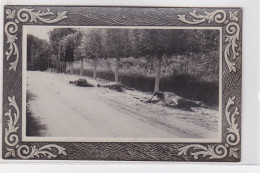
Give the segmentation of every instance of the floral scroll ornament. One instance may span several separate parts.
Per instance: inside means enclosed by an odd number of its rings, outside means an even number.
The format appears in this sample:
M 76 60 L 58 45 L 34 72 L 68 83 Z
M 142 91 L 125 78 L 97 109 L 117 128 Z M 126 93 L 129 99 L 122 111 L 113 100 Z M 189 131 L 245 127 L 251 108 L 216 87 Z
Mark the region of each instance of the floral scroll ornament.
M 239 125 L 236 121 L 239 114 L 238 109 L 235 105 L 234 101 L 236 97 L 229 97 L 226 107 L 225 112 L 226 120 L 229 126 L 226 130 L 227 130 L 227 134 L 225 144 L 215 144 L 207 145 L 195 144 L 187 145 L 178 149 L 178 156 L 184 155 L 191 156 L 195 159 L 207 157 L 210 159 L 222 159 L 228 157 L 232 157 L 239 158 L 239 154 L 238 152 L 239 148 L 237 146 L 240 142 L 240 138 Z M 199 24 L 207 22 L 210 24 L 211 23 L 223 24 L 226 25 L 226 37 L 224 41 L 227 44 L 224 51 L 224 55 L 225 61 L 228 67 L 229 72 L 236 72 L 236 63 L 231 59 L 235 60 L 240 54 L 239 54 L 237 41 L 239 41 L 240 29 L 239 25 L 236 22 L 238 21 L 238 17 L 239 12 L 237 11 L 233 12 L 229 10 L 229 19 L 227 19 L 227 15 L 225 11 L 221 10 L 216 10 L 212 12 L 206 12 L 203 14 L 197 14 L 195 10 L 188 14 L 194 19 L 188 20 L 185 15 L 178 15 L 178 19 L 183 22 L 189 24 Z M 233 107 L 233 109 L 230 108 Z
M 8 147 L 6 149 L 7 151 L 5 155 L 5 158 L 14 157 L 16 157 L 16 153 L 17 154 L 19 158 L 26 159 L 37 157 L 39 158 L 41 155 L 47 157 L 48 159 L 58 157 L 56 156 L 60 154 L 67 155 L 65 150 L 66 149 L 62 147 L 55 144 L 50 144 L 42 146 L 38 148 L 34 145 L 30 147 L 29 146 L 25 144 L 23 145 L 19 145 L 19 138 L 17 134 L 17 132 L 19 128 L 17 125 L 18 122 L 20 117 L 20 112 L 14 96 L 12 97 L 8 97 L 9 104 L 10 108 L 9 111 L 4 114 L 8 119 L 7 122 L 7 126 L 5 129 L 5 134 L 4 138 L 5 142 Z
M 178 149 L 178 156 L 185 155 L 189 155 L 193 156 L 194 160 L 199 158 L 199 156 L 204 157 L 208 156 L 210 160 L 211 159 L 221 159 L 227 157 L 232 157 L 239 158 L 238 149 L 236 146 L 239 144 L 240 140 L 240 134 L 238 126 L 238 123 L 236 123 L 237 117 L 239 114 L 238 109 L 234 104 L 235 97 L 229 97 L 228 102 L 227 102 L 225 111 L 226 119 L 228 123 L 229 127 L 227 129 L 228 134 L 227 134 L 226 138 L 226 142 L 224 145 L 220 144 L 216 144 L 204 146 L 205 145 L 196 144 L 188 145 Z M 232 114 L 230 111 L 232 106 L 233 110 Z M 229 156 L 228 153 L 228 149 L 229 151 Z
M 17 33 L 19 29 L 17 24 L 21 22 L 22 23 L 26 22 L 37 23 L 37 21 L 39 21 L 43 23 L 55 23 L 67 18 L 66 13 L 67 15 L 67 11 L 59 12 L 56 15 L 50 11 L 49 7 L 46 12 L 38 10 L 40 11 L 35 11 L 34 9 L 30 9 L 22 8 L 17 11 L 8 9 L 6 11 L 6 20 L 10 20 L 5 24 L 5 34 L 7 38 L 7 39 L 6 43 L 9 44 L 8 50 L 5 53 L 7 61 L 9 61 L 10 57 L 14 57 L 15 59 L 14 61 L 10 63 L 9 71 L 12 70 L 16 71 L 19 59 L 19 52 L 16 41 L 18 39 L 17 37 Z M 55 18 L 52 17 L 55 16 Z
M 204 15 L 200 14 L 196 14 L 196 10 L 192 11 L 194 12 L 189 12 L 190 15 L 194 17 L 192 20 L 192 21 L 187 20 L 185 15 L 178 15 L 178 19 L 185 23 L 192 24 L 198 24 L 206 22 L 211 23 L 215 21 L 217 23 L 223 23 L 226 19 L 226 15 L 225 11 L 221 10 L 217 10 L 212 12 L 205 12 L 205 14 Z
M 233 12 L 229 10 L 229 19 L 226 18 L 228 18 L 226 12 L 223 10 L 216 10 L 212 12 L 203 12 L 206 14 L 197 14 L 195 9 L 194 11 L 189 13 L 189 15 L 193 18 L 190 20 L 188 20 L 185 15 L 178 15 L 178 19 L 183 22 L 189 24 L 200 24 L 205 22 L 212 23 L 214 22 L 218 24 L 225 24 L 226 26 L 226 37 L 224 42 L 227 43 L 227 44 L 224 51 L 224 58 L 229 70 L 229 72 L 236 72 L 236 63 L 230 59 L 235 60 L 240 54 L 238 50 L 238 46 L 237 41 L 239 41 L 240 28 L 238 24 L 234 22 L 238 22 L 238 17 L 237 17 L 239 13 L 238 11 Z M 230 23 L 228 22 L 233 21 Z
M 65 149 L 61 146 L 54 144 L 50 144 L 39 147 L 38 145 L 29 146 L 25 144 L 21 145 L 19 143 L 18 131 L 19 127 L 17 124 L 19 120 L 20 116 L 20 112 L 14 96 L 12 97 L 8 97 L 9 104 L 10 110 L 3 115 L 7 117 L 7 126 L 4 130 L 5 134 L 4 135 L 4 141 L 7 146 L 6 150 L 5 158 L 14 157 L 18 156 L 20 158 L 24 159 L 28 159 L 36 157 L 47 157 L 48 159 L 57 157 L 57 155 L 67 155 Z M 13 70 L 16 71 L 19 59 L 19 50 L 16 41 L 18 39 L 17 35 L 18 29 L 19 31 L 18 23 L 23 23 L 27 22 L 36 23 L 39 21 L 43 23 L 49 23 L 47 24 L 58 22 L 62 20 L 67 18 L 67 11 L 59 12 L 56 15 L 50 11 L 49 7 L 46 12 L 42 11 L 36 11 L 33 9 L 22 8 L 17 11 L 8 9 L 6 11 L 6 20 L 9 20 L 5 25 L 5 34 L 7 38 L 6 44 L 9 44 L 8 50 L 5 53 L 7 61 L 12 57 L 14 57 L 14 61 L 10 63 L 9 71 Z

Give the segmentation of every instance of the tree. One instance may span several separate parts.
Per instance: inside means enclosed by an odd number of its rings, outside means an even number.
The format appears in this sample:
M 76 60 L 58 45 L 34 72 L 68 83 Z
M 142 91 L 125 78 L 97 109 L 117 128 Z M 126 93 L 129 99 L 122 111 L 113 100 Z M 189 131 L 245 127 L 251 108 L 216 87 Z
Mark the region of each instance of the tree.
M 103 29 L 92 29 L 90 32 L 89 37 L 89 41 L 87 45 L 88 47 L 87 46 L 88 52 L 93 56 L 91 56 L 94 62 L 93 74 L 93 78 L 96 79 L 97 75 L 98 58 L 100 58 L 104 56 L 104 47 L 102 41 L 102 34 L 104 34 Z
M 136 36 L 139 43 L 138 44 L 136 52 L 139 57 L 144 56 L 150 59 L 155 59 L 156 61 L 156 65 L 155 84 L 154 91 L 159 91 L 159 87 L 161 72 L 161 65 L 163 57 L 168 57 L 174 54 L 175 53 L 179 53 L 186 49 L 185 48 L 186 44 L 185 43 L 185 35 L 181 30 L 169 29 L 142 29 L 144 30 L 135 31 L 138 35 Z
M 27 69 L 30 70 L 38 70 L 43 71 L 47 69 L 48 67 L 48 63 L 50 55 L 50 47 L 47 41 L 45 40 L 40 39 L 34 36 L 29 34 L 27 37 Z
M 67 63 L 67 61 L 70 65 L 70 70 L 71 74 L 73 74 L 73 70 L 74 54 L 75 49 L 79 46 L 81 38 L 82 35 L 80 31 L 75 32 L 77 33 L 72 33 L 64 37 L 63 38 L 60 42 L 60 49 L 59 47 L 60 53 L 60 61 L 64 61 L 65 63 L 65 68 Z
M 48 33 L 50 42 L 52 49 L 52 53 L 56 55 L 57 55 L 60 53 L 58 52 L 59 48 L 60 40 L 64 39 L 62 38 L 70 34 L 76 33 L 77 31 L 76 29 L 72 28 L 56 28 L 52 30 Z
M 76 29 L 72 28 L 56 28 L 52 30 L 48 33 L 51 47 L 51 52 L 53 56 L 54 54 L 54 58 L 55 56 L 57 60 L 60 60 L 59 55 L 60 57 L 60 51 L 61 47 L 60 42 L 64 37 L 70 34 L 76 33 L 77 31 Z M 57 68 L 60 68 L 60 71 L 62 71 L 62 66 L 61 68 L 62 63 L 59 63 Z M 65 67 L 66 69 L 66 64 Z
M 98 59 L 104 57 L 104 48 L 105 30 L 103 29 L 98 29 L 94 28 L 96 29 L 86 29 L 83 31 L 83 35 L 80 46 L 78 47 L 77 54 L 78 59 L 82 60 L 81 61 L 81 75 L 83 72 L 83 58 L 92 59 L 93 61 L 93 78 L 96 79 L 97 75 L 97 73 Z
M 80 76 L 84 75 L 83 74 L 84 67 L 83 66 L 83 61 L 86 56 L 85 56 L 86 54 L 85 49 L 85 45 L 83 39 L 84 41 L 84 34 L 81 40 L 81 43 L 79 45 L 75 50 L 75 60 L 80 60 Z
M 112 58 L 116 58 L 115 77 L 115 82 L 118 82 L 119 78 L 119 72 L 120 62 L 120 58 L 124 57 L 128 57 L 130 56 L 131 46 L 130 40 L 129 35 L 130 37 L 129 29 L 108 29 L 107 28 L 106 33 L 105 52 L 108 57 Z

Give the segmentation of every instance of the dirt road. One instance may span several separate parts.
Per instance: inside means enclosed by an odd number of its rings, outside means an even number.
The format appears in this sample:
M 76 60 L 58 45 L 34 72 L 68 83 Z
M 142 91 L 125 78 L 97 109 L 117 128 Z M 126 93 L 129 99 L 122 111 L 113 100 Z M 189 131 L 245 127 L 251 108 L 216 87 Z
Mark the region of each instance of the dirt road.
M 33 116 L 41 122 L 47 128 L 43 130 L 42 136 L 57 137 L 79 137 L 118 138 L 183 138 L 187 139 L 194 138 L 217 138 L 218 124 L 218 111 L 201 108 L 193 112 L 180 110 L 164 107 L 159 105 L 144 103 L 137 99 L 139 97 L 149 97 L 151 93 L 147 93 L 136 91 L 127 91 L 123 93 L 118 92 L 105 88 L 97 88 L 99 87 L 87 88 L 77 87 L 68 83 L 71 80 L 79 79 L 79 76 L 72 75 L 58 74 L 46 72 L 33 72 L 29 71 L 27 74 L 27 91 L 31 93 L 34 97 L 29 100 L 29 108 Z M 98 81 L 85 77 L 91 83 L 96 85 Z

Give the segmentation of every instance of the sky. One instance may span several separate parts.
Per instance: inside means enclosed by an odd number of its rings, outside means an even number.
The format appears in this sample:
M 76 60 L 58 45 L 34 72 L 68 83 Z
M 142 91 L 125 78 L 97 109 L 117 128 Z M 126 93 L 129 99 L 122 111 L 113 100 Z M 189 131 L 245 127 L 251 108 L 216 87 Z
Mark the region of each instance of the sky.
M 35 36 L 41 39 L 43 39 L 49 41 L 49 39 L 48 32 L 54 29 L 56 27 L 52 26 L 29 26 L 25 27 L 27 28 L 27 33 Z

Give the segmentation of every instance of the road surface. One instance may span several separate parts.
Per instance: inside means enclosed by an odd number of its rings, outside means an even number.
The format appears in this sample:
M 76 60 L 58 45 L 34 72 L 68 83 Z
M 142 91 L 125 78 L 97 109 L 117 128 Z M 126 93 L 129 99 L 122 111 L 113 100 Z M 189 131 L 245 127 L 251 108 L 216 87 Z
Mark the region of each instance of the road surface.
M 142 102 L 135 98 L 149 98 L 152 93 L 147 93 L 127 90 L 126 92 L 122 93 L 111 90 L 107 88 L 97 88 L 99 87 L 88 88 L 78 87 L 68 83 L 71 80 L 79 79 L 79 76 L 66 74 L 59 74 L 47 72 L 27 71 L 27 92 L 34 96 L 30 98 L 27 105 L 33 117 L 40 121 L 46 128 L 41 130 L 41 136 L 56 137 L 77 137 L 100 138 L 130 138 L 141 139 L 158 138 L 181 139 L 214 139 L 218 137 L 218 111 L 201 108 L 192 111 L 186 111 L 165 107 L 159 105 Z M 87 79 L 92 84 L 97 85 L 97 83 L 106 83 L 106 81 L 97 81 L 87 77 L 82 77 Z

